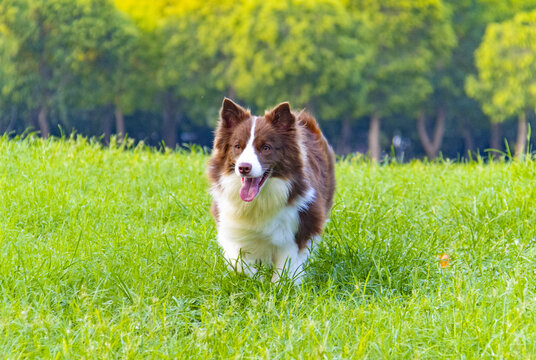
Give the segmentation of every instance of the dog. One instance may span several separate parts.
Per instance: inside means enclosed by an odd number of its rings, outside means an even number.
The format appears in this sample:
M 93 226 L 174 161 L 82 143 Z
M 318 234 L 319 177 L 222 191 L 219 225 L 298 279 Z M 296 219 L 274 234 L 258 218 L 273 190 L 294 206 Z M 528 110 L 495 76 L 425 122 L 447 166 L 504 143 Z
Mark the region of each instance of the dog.
M 215 134 L 213 150 L 207 169 L 213 200 L 211 211 L 217 226 L 217 239 L 230 266 L 237 271 L 253 276 L 257 270 L 256 264 L 269 264 L 273 269 L 272 281 L 277 281 L 286 273 L 299 285 L 313 243 L 319 241 L 332 204 L 335 189 L 334 152 L 323 135 L 314 117 L 305 111 L 293 113 L 288 102 L 281 103 L 263 116 L 254 116 L 247 110 L 225 97 L 220 112 L 220 117 Z

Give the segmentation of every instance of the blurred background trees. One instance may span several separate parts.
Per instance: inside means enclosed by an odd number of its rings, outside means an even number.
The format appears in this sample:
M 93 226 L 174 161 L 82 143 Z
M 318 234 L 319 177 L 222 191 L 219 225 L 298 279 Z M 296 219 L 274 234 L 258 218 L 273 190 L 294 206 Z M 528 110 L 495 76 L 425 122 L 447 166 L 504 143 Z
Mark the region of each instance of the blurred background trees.
M 476 64 L 478 71 L 478 76 L 469 76 L 467 80 L 467 93 L 481 103 L 484 111 L 494 123 L 500 123 L 515 116 L 518 120 L 515 151 L 517 157 L 524 155 L 527 136 L 527 115 L 534 111 L 536 106 L 536 10 L 528 13 L 519 13 L 511 20 L 488 26 L 483 41 L 476 52 Z
M 209 146 L 222 97 L 227 95 L 258 113 L 281 101 L 289 101 L 295 109 L 307 108 L 315 114 L 338 153 L 363 152 L 378 160 L 394 151 L 409 157 L 459 156 L 489 149 L 503 150 L 504 139 L 516 142 L 515 153 L 525 152 L 529 124 L 534 121 L 536 98 L 536 3 L 532 0 L 246 0 L 242 1 L 102 0 L 0 0 L 0 132 L 21 133 L 31 127 L 45 137 L 73 131 L 100 138 L 106 144 L 113 133 L 121 139 L 125 135 L 152 145 L 164 144 L 169 147 L 192 142 Z

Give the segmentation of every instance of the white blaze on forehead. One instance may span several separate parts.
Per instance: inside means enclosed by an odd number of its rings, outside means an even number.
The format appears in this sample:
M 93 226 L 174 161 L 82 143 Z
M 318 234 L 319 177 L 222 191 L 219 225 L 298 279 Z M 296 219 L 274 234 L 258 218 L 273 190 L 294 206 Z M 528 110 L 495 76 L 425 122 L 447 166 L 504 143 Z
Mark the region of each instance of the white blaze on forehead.
M 258 177 L 263 175 L 262 165 L 260 163 L 253 144 L 254 141 L 255 129 L 257 117 L 253 116 L 252 119 L 252 123 L 249 140 L 244 150 L 237 160 L 235 166 L 235 173 L 240 176 L 242 176 L 240 173 L 238 168 L 240 163 L 247 163 L 251 164 L 251 171 L 249 175 L 251 177 Z

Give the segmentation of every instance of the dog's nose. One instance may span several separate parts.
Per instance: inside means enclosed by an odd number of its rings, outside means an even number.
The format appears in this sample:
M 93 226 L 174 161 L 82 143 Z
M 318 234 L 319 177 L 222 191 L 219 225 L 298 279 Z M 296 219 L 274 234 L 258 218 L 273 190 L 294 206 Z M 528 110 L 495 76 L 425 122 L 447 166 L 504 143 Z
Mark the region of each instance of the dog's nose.
M 251 172 L 252 166 L 250 163 L 241 163 L 238 165 L 238 169 L 241 175 L 247 175 Z

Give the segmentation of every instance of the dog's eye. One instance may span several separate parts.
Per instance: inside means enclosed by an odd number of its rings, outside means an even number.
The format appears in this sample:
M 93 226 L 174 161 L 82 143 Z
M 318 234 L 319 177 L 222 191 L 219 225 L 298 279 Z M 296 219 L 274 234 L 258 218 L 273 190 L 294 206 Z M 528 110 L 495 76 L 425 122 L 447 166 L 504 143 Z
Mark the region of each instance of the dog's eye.
M 238 144 L 237 144 L 235 145 L 234 146 L 235 149 L 239 149 L 242 147 Z
M 271 150 L 271 146 L 267 144 L 264 144 L 262 147 L 262 151 L 267 152 L 269 152 Z

